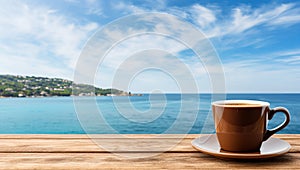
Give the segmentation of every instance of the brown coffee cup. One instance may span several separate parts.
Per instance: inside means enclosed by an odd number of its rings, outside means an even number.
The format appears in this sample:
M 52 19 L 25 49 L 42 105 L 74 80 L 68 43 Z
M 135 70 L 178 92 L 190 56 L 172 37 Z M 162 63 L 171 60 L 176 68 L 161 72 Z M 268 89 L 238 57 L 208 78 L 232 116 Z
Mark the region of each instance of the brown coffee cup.
M 270 105 L 268 102 L 249 100 L 227 100 L 223 101 L 217 101 L 212 103 L 212 109 L 213 113 L 216 132 L 217 137 L 221 148 L 226 151 L 237 152 L 254 152 L 259 151 L 263 141 L 265 141 L 275 133 L 281 130 L 288 125 L 290 120 L 290 116 L 289 112 L 286 108 L 282 107 L 277 107 L 273 109 L 270 109 Z M 270 130 L 267 129 L 268 120 L 271 120 L 275 113 L 280 112 L 285 113 L 285 118 L 284 122 L 275 128 Z

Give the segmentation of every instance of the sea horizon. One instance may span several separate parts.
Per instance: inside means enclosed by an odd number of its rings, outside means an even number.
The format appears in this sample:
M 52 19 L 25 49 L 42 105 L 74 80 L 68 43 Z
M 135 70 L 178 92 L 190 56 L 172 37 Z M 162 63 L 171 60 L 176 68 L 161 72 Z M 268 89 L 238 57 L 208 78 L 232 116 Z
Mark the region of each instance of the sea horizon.
M 92 133 L 103 134 L 111 133 L 118 134 L 155 134 L 170 133 L 175 134 L 182 133 L 201 134 L 205 128 L 209 133 L 214 133 L 214 127 L 211 115 L 211 106 L 212 98 L 211 94 L 206 94 L 188 94 L 184 95 L 178 94 L 145 94 L 142 96 L 95 96 L 94 98 L 88 97 L 76 97 L 75 104 L 73 97 L 47 97 L 25 98 L 9 98 L 0 100 L 0 120 L 2 120 L 2 124 L 0 124 L 0 134 L 88 134 Z M 226 99 L 244 99 L 265 101 L 269 102 L 272 108 L 279 106 L 287 107 L 291 114 L 291 121 L 289 125 L 278 133 L 286 133 L 291 134 L 296 133 L 300 133 L 299 116 L 297 116 L 300 112 L 300 94 L 288 94 L 284 93 L 274 94 L 261 94 L 226 94 Z M 283 115 L 277 113 L 274 118 L 270 122 L 270 127 L 274 127 L 282 122 Z M 104 119 L 106 124 L 114 130 L 105 130 L 106 128 L 102 122 L 97 122 L 94 117 L 100 114 Z M 96 102 L 96 106 L 100 113 L 90 110 L 92 101 Z M 175 121 L 179 121 L 178 126 L 170 130 Z M 82 107 L 84 107 L 83 113 L 75 112 Z M 86 125 L 82 118 L 86 119 L 91 123 Z M 181 113 L 183 117 L 178 117 Z M 188 106 L 182 109 L 184 105 Z M 89 129 L 83 129 L 87 127 L 88 125 Z

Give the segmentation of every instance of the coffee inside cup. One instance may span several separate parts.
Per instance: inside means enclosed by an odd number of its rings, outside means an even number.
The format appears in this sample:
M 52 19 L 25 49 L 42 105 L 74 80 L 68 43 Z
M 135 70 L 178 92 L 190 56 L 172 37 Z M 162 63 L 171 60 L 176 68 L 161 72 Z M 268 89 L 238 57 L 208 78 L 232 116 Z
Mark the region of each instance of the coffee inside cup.
M 258 107 L 267 106 L 270 104 L 266 102 L 245 100 L 232 100 L 230 101 L 225 101 L 215 102 L 214 105 L 226 107 Z

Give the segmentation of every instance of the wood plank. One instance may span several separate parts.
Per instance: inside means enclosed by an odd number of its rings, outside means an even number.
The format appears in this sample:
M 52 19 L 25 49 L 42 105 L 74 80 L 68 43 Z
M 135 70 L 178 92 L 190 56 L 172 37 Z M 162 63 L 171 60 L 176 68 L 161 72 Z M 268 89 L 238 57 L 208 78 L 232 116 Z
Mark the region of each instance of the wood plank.
M 159 139 L 155 138 L 141 139 L 102 139 L 96 139 L 101 144 L 99 146 L 89 139 L 71 139 L 64 140 L 48 139 L 30 139 L 32 140 L 24 139 L 0 139 L 0 152 L 4 153 L 13 152 L 76 152 L 106 152 L 111 151 L 122 152 L 126 152 L 130 151 L 132 152 L 137 151 L 144 152 L 148 151 L 157 152 L 165 151 L 170 149 L 163 149 L 171 146 L 168 144 L 172 144 L 170 150 L 177 152 L 192 152 L 196 151 L 190 146 L 191 139 L 184 139 L 180 141 L 182 139 Z M 176 145 L 176 141 L 179 141 L 178 145 Z M 105 147 L 106 149 L 100 148 Z
M 0 169 L 101 169 L 153 169 L 157 168 L 164 169 L 183 169 L 206 168 L 222 168 L 239 169 L 243 168 L 252 169 L 272 169 L 276 168 L 283 169 L 296 169 L 300 167 L 300 160 L 299 162 L 300 153 L 291 153 L 271 159 L 257 160 L 226 160 L 220 159 L 200 153 L 164 153 L 153 157 L 147 158 L 127 159 L 123 159 L 113 154 L 107 153 L 91 153 L 89 154 L 79 153 L 12 153 L 8 154 L 0 153 Z M 131 153 L 135 156 L 139 156 L 135 154 Z
M 90 139 L 89 135 L 83 134 L 0 134 L 0 140 L 3 139 L 59 139 Z M 193 139 L 200 136 L 206 134 L 121 134 L 123 135 L 117 134 L 90 134 L 91 136 L 101 138 L 121 138 L 125 137 L 134 138 L 179 138 L 184 136 L 184 138 L 189 139 Z M 287 138 L 291 138 L 300 139 L 300 134 L 276 134 L 271 137 L 283 138 L 281 139 Z
M 149 138 L 153 135 L 141 135 L 143 136 L 147 136 L 147 138 L 143 138 L 139 135 L 131 135 L 130 139 L 119 138 L 113 135 L 116 138 L 112 138 L 112 136 L 101 138 L 95 139 L 104 146 L 110 146 L 105 149 L 102 148 L 95 143 L 85 135 L 40 135 L 33 135 L 33 138 L 30 138 L 31 135 L 20 135 L 19 139 L 17 135 L 12 135 L 14 137 L 10 137 L 11 135 L 0 135 L 0 152 L 5 153 L 64 153 L 99 153 L 112 151 L 115 152 L 160 152 L 164 151 L 171 152 L 197 152 L 190 144 L 195 137 L 200 135 L 189 135 L 185 138 L 181 140 L 173 137 L 157 138 Z M 292 146 L 290 153 L 300 152 L 300 135 L 277 135 L 274 137 L 278 137 L 290 143 Z M 166 145 L 166 143 L 171 143 L 174 142 L 174 147 L 170 148 L 166 148 L 170 145 Z M 144 144 L 139 147 L 135 147 L 139 142 Z M 180 141 L 178 144 L 175 142 Z
M 197 134 L 189 134 L 175 146 L 163 154 L 161 149 L 165 143 L 180 139 L 181 135 L 153 135 L 143 134 L 141 135 L 128 135 L 124 136 L 116 135 L 96 135 L 96 140 L 109 144 L 116 153 L 110 153 L 100 147 L 86 135 L 0 135 L 0 169 L 97 169 L 101 168 L 106 169 L 151 169 L 155 168 L 178 169 L 211 168 L 222 168 L 239 169 L 243 168 L 254 169 L 258 168 L 263 169 L 295 169 L 300 167 L 300 134 L 281 134 L 273 136 L 285 140 L 291 144 L 292 148 L 289 153 L 279 157 L 259 160 L 226 160 L 213 157 L 199 152 L 193 149 L 190 142 L 196 137 L 201 136 Z M 139 145 L 138 142 L 145 144 L 145 146 L 150 146 L 155 150 L 142 150 L 134 145 Z

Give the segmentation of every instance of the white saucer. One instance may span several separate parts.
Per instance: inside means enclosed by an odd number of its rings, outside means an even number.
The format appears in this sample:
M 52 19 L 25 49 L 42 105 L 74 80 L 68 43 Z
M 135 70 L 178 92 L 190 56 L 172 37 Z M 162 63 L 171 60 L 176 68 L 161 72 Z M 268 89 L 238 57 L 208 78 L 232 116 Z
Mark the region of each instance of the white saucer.
M 257 159 L 274 157 L 282 155 L 288 152 L 291 147 L 289 143 L 280 139 L 276 138 L 270 138 L 262 144 L 261 149 L 260 147 L 260 152 L 241 153 L 235 152 L 230 152 L 221 150 L 219 143 L 215 134 L 211 134 L 213 135 L 207 135 L 199 137 L 195 139 L 191 142 L 193 147 L 198 150 L 204 153 L 218 157 L 227 158 L 248 159 Z

